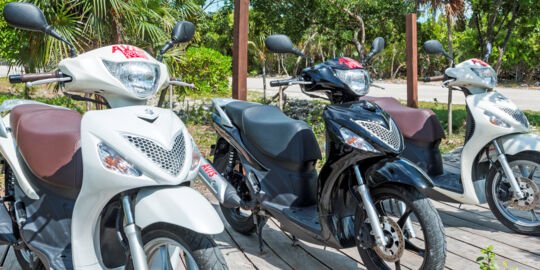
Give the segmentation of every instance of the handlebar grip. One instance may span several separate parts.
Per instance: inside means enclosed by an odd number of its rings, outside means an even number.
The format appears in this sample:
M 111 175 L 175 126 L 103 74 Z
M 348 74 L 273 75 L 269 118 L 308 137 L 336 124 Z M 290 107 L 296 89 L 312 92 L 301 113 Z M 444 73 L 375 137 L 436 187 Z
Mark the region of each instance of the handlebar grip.
M 22 83 L 29 82 L 46 79 L 57 78 L 59 77 L 59 72 L 57 71 L 52 71 L 54 72 L 38 73 L 21 74 L 17 75 L 10 75 L 9 78 L 10 83 Z
M 429 77 L 424 77 L 424 80 L 422 81 L 426 82 L 437 81 L 442 81 L 446 79 L 446 75 L 441 75 L 437 76 Z

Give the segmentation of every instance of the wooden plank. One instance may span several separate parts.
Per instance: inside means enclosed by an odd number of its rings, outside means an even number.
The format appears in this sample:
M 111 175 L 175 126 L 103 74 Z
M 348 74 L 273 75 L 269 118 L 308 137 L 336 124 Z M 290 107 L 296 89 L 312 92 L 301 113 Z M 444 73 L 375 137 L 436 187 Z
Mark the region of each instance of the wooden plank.
M 263 270 L 272 269 L 293 269 L 285 262 L 271 249 L 267 249 L 267 251 L 265 254 L 261 255 L 259 251 L 258 242 L 257 236 L 254 234 L 247 236 L 239 233 L 235 231 L 230 226 L 223 216 L 223 215 L 219 206 L 214 204 L 214 207 L 220 216 L 225 226 L 226 231 L 234 242 L 245 255 L 254 266 L 257 269 Z
M 417 70 L 418 68 L 417 61 L 417 30 L 416 13 L 410 13 L 406 15 L 406 37 L 407 69 L 407 106 L 415 108 L 418 108 L 418 104 L 417 81 L 418 74 Z
M 323 264 L 308 253 L 303 249 L 299 247 L 294 247 L 292 244 L 292 240 L 273 222 L 269 220 L 269 221 L 263 230 L 263 238 L 267 246 L 276 252 L 281 259 L 285 261 L 288 265 L 294 269 L 331 269 Z
M 315 244 L 307 242 L 300 240 L 300 245 L 296 248 L 300 248 L 312 256 L 325 266 L 331 269 L 365 269 L 365 267 L 360 263 L 344 255 L 336 249 L 329 247 L 325 247 Z M 273 219 L 269 220 L 269 224 L 271 221 L 274 226 L 279 227 L 279 222 Z M 285 233 L 291 241 L 292 237 L 287 233 Z
M 248 33 L 249 29 L 248 25 L 249 13 L 249 0 L 235 0 L 234 13 L 233 49 L 233 98 L 242 100 L 246 100 L 247 96 L 247 92 L 248 46 Z
M 505 260 L 509 261 L 514 260 L 519 262 L 529 267 L 540 269 L 540 256 L 529 251 L 540 247 L 533 247 L 529 242 L 523 242 L 517 247 L 506 243 L 513 242 L 511 238 L 496 234 L 491 235 L 492 232 L 483 231 L 482 227 L 474 223 L 457 218 L 444 212 L 440 212 L 440 215 L 443 221 L 447 238 L 452 238 L 466 243 L 471 246 L 475 247 L 479 250 L 485 248 L 489 245 L 493 245 L 495 253 L 500 257 L 500 261 Z
M 215 236 L 214 235 L 214 239 L 218 245 L 229 268 L 230 269 L 241 269 L 239 270 L 245 269 L 245 270 L 249 269 L 253 269 L 255 268 L 254 264 L 250 261 L 240 248 L 235 243 L 226 230 L 220 234 Z

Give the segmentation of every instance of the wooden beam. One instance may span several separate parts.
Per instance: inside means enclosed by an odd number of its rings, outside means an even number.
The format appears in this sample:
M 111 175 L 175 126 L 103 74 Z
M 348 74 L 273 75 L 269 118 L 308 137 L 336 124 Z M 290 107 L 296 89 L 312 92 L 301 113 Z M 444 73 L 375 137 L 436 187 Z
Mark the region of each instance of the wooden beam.
M 247 79 L 248 37 L 248 33 L 249 29 L 248 25 L 249 11 L 249 0 L 235 0 L 234 13 L 234 30 L 233 37 L 234 41 L 233 48 L 233 98 L 243 100 L 247 100 Z
M 417 78 L 418 77 L 417 52 L 417 17 L 415 13 L 406 14 L 406 42 L 407 64 L 407 106 L 415 108 L 418 108 Z

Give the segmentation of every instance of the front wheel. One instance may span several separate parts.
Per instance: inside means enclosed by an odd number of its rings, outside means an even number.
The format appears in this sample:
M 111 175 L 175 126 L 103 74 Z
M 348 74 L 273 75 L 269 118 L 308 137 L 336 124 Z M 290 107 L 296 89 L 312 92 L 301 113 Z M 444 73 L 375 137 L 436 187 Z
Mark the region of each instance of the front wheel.
M 524 195 L 524 199 L 514 199 L 513 192 L 511 187 L 505 175 L 496 167 L 492 167 L 489 172 L 486 181 L 486 198 L 490 208 L 497 219 L 507 227 L 519 233 L 540 236 L 540 155 L 531 153 L 520 153 L 513 156 L 508 156 L 507 159 L 517 181 Z
M 436 270 L 444 268 L 446 253 L 446 244 L 443 224 L 436 210 L 426 197 L 416 189 L 406 186 L 387 186 L 375 188 L 371 192 L 374 204 L 379 215 L 380 221 L 387 244 L 386 246 L 376 245 L 364 208 L 358 206 L 355 218 L 355 232 L 357 247 L 363 262 L 368 269 L 409 269 Z
M 205 269 L 219 270 L 228 269 L 225 261 L 218 247 L 211 237 L 184 228 L 159 224 L 161 225 L 154 225 L 142 231 L 143 246 L 148 262 L 148 269 L 187 269 L 191 270 L 196 269 L 207 270 Z M 132 270 L 133 266 L 130 259 L 129 264 L 126 268 Z

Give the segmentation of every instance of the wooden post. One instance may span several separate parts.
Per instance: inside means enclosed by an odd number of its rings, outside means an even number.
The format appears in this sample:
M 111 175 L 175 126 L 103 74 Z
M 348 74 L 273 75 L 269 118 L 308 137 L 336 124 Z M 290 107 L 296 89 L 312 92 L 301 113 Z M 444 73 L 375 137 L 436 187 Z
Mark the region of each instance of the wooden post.
M 249 0 L 235 0 L 234 13 L 234 31 L 233 36 L 234 40 L 233 49 L 233 80 L 232 84 L 233 88 L 233 98 L 243 100 L 247 100 L 247 71 L 248 43 L 248 33 L 249 29 L 248 25 L 249 11 Z
M 416 13 L 411 13 L 406 15 L 406 42 L 407 64 L 407 106 L 415 108 L 418 108 L 417 79 L 418 75 L 417 68 L 418 70 L 417 61 L 417 32 Z

